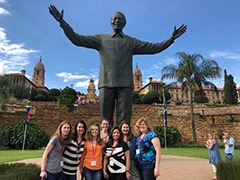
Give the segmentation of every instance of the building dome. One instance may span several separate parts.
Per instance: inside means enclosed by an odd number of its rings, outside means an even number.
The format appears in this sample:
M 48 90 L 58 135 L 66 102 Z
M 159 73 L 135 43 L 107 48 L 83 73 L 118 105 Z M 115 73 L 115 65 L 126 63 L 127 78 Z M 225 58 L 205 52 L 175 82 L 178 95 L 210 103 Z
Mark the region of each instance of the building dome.
M 44 64 L 42 63 L 42 59 L 41 57 L 39 61 L 35 66 L 35 68 L 40 69 L 44 69 Z
M 136 67 L 134 71 L 134 75 L 142 75 L 142 74 L 139 68 L 138 69 L 138 65 L 136 65 Z

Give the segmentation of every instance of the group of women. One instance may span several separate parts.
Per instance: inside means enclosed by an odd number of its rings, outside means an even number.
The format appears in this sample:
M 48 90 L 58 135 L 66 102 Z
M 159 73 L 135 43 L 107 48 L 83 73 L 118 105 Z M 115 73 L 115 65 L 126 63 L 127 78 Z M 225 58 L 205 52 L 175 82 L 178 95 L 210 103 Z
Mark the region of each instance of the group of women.
M 86 123 L 82 120 L 77 122 L 73 131 L 71 124 L 66 121 L 61 122 L 55 133 L 51 138 L 44 152 L 42 159 L 40 178 L 48 180 L 77 180 L 77 171 L 80 170 L 82 177 L 86 180 L 100 180 L 104 179 L 113 180 L 155 180 L 160 174 L 160 141 L 156 134 L 152 131 L 148 120 L 141 118 L 135 123 L 136 136 L 134 136 L 130 125 L 127 121 L 123 121 L 119 126 L 111 127 L 107 119 L 102 119 L 101 126 L 97 123 L 92 124 L 87 128 Z

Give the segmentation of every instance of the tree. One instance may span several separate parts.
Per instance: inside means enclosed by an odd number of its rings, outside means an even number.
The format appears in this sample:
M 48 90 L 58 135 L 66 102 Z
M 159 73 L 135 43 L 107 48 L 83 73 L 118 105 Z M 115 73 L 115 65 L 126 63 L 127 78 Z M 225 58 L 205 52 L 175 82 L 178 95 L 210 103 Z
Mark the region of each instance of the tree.
M 70 98 L 71 99 L 71 103 L 73 103 L 77 97 L 77 94 L 75 90 L 67 86 L 61 91 L 60 95 L 62 99 L 63 98 Z
M 2 111 L 5 107 L 5 103 L 8 102 L 9 98 L 11 97 L 11 93 L 10 89 L 11 85 L 11 78 L 9 76 L 5 75 L 1 75 L 0 78 L 0 108 Z
M 55 88 L 51 89 L 50 88 L 49 94 L 49 98 L 54 101 L 56 101 L 60 96 L 60 90 Z
M 224 103 L 229 104 L 238 104 L 238 100 L 236 88 L 236 84 L 235 84 L 233 79 L 234 79 L 232 75 L 227 75 L 227 71 L 225 69 L 224 71 Z
M 20 100 L 24 99 L 28 99 L 30 94 L 29 93 L 29 88 L 28 88 L 21 86 L 16 85 L 16 87 L 15 85 L 12 89 L 13 96 L 17 99 Z
M 202 55 L 198 54 L 192 54 L 194 55 L 187 54 L 184 52 L 179 52 L 175 54 L 179 57 L 180 61 L 178 65 L 178 66 L 171 64 L 167 66 L 165 66 L 162 70 L 162 79 L 174 79 L 177 81 L 173 83 L 180 83 L 182 86 L 182 90 L 189 94 L 190 112 L 191 116 L 192 128 L 193 139 L 194 143 L 197 143 L 197 141 L 195 129 L 194 112 L 193 101 L 193 95 L 195 91 L 199 89 L 199 87 L 197 83 L 196 84 L 197 79 L 202 84 L 205 86 L 209 86 L 212 88 L 217 89 L 215 85 L 206 79 L 220 78 L 221 76 L 221 70 L 216 61 L 208 59 L 204 59 Z

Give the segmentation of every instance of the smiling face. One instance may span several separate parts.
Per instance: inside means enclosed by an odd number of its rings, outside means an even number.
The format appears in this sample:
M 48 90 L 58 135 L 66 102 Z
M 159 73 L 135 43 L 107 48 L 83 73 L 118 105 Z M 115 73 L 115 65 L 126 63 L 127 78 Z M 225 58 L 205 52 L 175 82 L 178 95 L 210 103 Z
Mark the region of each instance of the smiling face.
M 126 24 L 126 20 L 124 15 L 120 12 L 117 12 L 113 14 L 111 18 L 111 25 L 113 29 L 114 32 L 122 32 L 122 30 Z
M 101 128 L 106 131 L 108 130 L 109 126 L 109 122 L 107 120 L 103 120 L 101 124 Z
M 143 121 L 141 123 L 140 121 L 139 127 L 139 131 L 143 134 L 148 132 L 148 128 L 147 124 Z
M 98 126 L 94 126 L 94 124 L 91 128 L 91 133 L 92 137 L 97 137 L 99 133 L 99 131 Z
M 63 138 L 66 138 L 68 135 L 70 131 L 70 125 L 67 123 L 66 123 L 62 125 L 61 130 L 61 134 Z
M 120 137 L 120 133 L 119 129 L 115 129 L 114 131 L 113 129 L 112 136 L 114 141 L 118 141 Z
M 78 135 L 82 135 L 84 133 L 85 129 L 83 124 L 82 123 L 78 123 L 77 128 L 77 133 Z
M 123 134 L 124 135 L 128 135 L 130 129 L 128 125 L 129 124 L 123 124 L 121 128 L 121 130 Z

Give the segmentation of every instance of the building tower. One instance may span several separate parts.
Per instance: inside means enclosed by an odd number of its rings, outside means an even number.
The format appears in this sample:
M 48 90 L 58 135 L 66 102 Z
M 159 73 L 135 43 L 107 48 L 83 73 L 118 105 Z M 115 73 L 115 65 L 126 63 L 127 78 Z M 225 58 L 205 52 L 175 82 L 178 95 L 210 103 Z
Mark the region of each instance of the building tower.
M 90 81 L 87 91 L 88 91 L 87 96 L 87 101 L 88 103 L 91 102 L 95 103 L 96 101 L 96 97 L 95 93 L 96 89 L 94 84 L 94 80 L 92 79 L 90 79 Z
M 43 63 L 42 62 L 42 58 L 41 56 L 39 62 L 35 65 L 34 70 L 34 72 L 32 78 L 32 82 L 37 86 L 44 86 L 45 80 L 45 68 Z
M 134 70 L 133 77 L 134 85 L 134 89 L 139 89 L 143 87 L 142 80 L 142 74 L 139 68 L 138 67 L 137 63 L 136 65 L 136 69 Z

